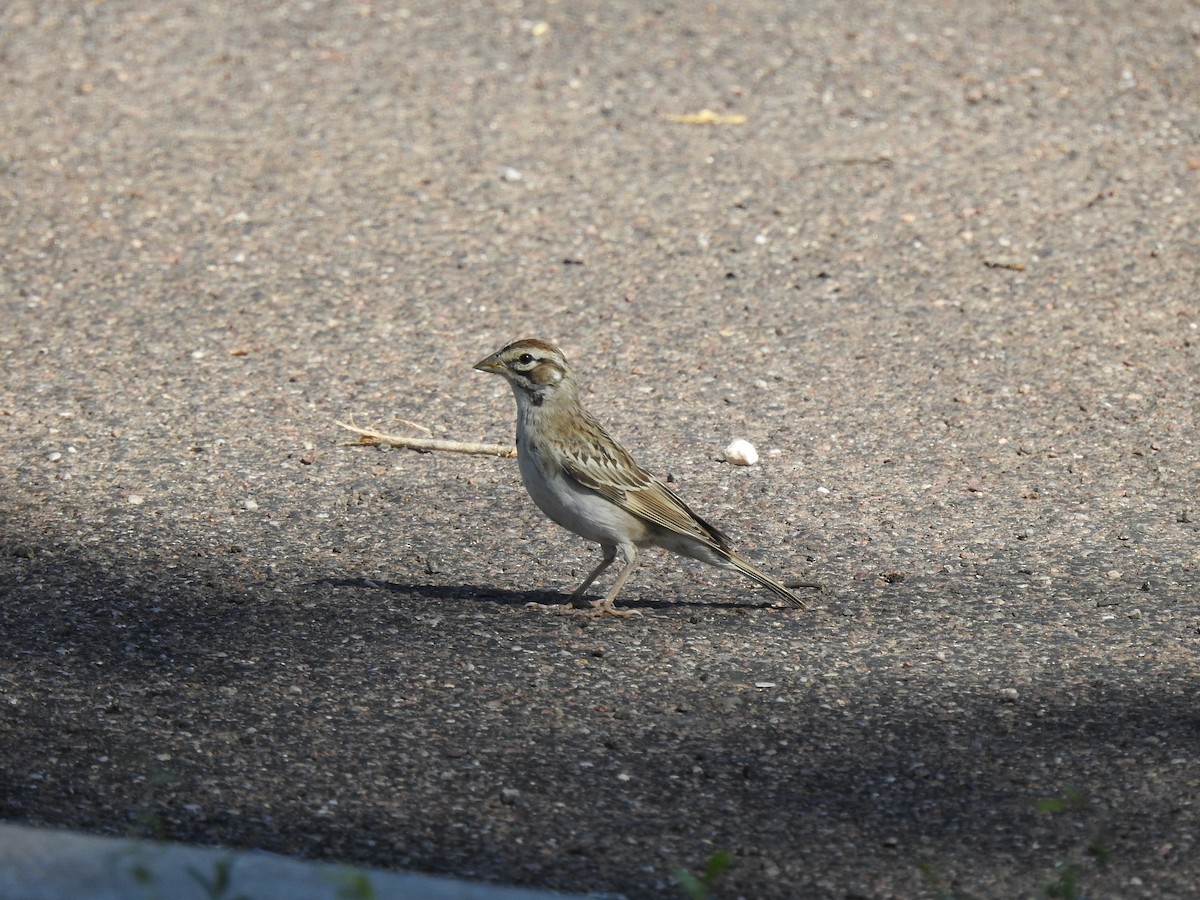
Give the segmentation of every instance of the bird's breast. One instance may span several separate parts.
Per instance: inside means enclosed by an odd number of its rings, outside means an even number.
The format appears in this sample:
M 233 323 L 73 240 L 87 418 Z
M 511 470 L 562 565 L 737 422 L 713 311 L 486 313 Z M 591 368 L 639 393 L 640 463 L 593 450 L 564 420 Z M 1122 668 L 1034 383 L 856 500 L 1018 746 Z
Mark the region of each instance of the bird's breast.
M 550 453 L 518 434 L 518 462 L 523 482 L 531 498 L 543 513 L 557 524 L 589 540 L 605 544 L 642 543 L 648 538 L 649 530 L 645 523 L 595 491 L 580 485 L 558 464 Z

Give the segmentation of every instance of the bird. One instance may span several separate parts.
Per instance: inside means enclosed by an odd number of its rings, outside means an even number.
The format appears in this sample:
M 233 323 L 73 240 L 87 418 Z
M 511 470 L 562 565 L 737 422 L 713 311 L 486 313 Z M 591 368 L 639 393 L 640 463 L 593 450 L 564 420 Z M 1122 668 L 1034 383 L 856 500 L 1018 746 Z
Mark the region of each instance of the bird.
M 504 377 L 511 387 L 517 404 L 516 435 L 517 457 L 522 481 L 532 500 L 549 519 L 566 529 L 601 546 L 602 559 L 574 591 L 562 611 L 588 615 L 628 617 L 641 611 L 615 606 L 616 599 L 636 567 L 640 549 L 654 546 L 716 566 L 741 572 L 793 607 L 804 608 L 808 605 L 780 581 L 759 570 L 735 551 L 728 536 L 693 512 L 668 486 L 648 472 L 582 405 L 574 372 L 560 349 L 544 339 L 528 338 L 514 341 L 474 365 L 474 369 Z M 581 608 L 577 605 L 593 582 L 621 556 L 621 569 L 605 597 Z M 800 581 L 796 586 L 822 590 L 821 583 Z

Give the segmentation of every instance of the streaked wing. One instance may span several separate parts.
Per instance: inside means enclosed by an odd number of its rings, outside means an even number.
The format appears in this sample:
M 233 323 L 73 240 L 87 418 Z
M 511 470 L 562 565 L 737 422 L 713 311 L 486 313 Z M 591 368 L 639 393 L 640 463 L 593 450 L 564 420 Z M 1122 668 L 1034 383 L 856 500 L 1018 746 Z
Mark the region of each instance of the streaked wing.
M 729 553 L 728 540 L 724 534 L 695 515 L 677 495 L 638 464 L 630 454 L 593 421 L 587 424 L 595 431 L 588 442 L 561 448 L 564 452 L 563 465 L 568 474 L 583 486 L 596 491 L 629 513 L 674 532 L 692 537 L 723 553 Z

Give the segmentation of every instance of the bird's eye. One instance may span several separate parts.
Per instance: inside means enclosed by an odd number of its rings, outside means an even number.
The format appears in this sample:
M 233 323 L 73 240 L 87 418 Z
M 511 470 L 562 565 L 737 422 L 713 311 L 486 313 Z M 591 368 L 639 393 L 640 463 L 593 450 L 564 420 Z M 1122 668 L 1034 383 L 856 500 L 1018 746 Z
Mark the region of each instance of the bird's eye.
M 524 353 L 519 357 L 518 362 L 524 365 L 528 365 L 534 361 L 534 357 L 529 353 Z

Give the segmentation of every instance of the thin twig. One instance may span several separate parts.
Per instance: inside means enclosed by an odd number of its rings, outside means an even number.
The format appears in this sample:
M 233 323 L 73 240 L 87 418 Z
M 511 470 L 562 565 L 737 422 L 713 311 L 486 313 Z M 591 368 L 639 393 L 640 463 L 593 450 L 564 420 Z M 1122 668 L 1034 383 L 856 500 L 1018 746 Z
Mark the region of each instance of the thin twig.
M 428 435 L 432 435 L 432 430 L 418 423 L 405 419 L 399 419 L 400 422 L 411 427 L 423 432 Z
M 469 442 L 462 442 L 428 438 L 417 438 L 387 434 L 376 430 L 363 428 L 337 421 L 336 424 L 359 435 L 359 440 L 348 445 L 385 445 L 426 452 L 433 451 L 451 452 L 464 454 L 497 456 L 504 458 L 516 458 L 516 449 L 510 446 Z

